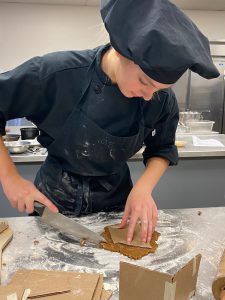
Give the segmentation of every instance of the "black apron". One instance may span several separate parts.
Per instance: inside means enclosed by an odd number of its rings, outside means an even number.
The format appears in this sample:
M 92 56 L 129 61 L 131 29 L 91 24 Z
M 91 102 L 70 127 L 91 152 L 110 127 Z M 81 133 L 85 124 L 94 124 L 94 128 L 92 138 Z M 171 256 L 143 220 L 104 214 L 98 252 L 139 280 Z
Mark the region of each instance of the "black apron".
M 139 127 L 137 131 L 134 135 L 126 137 L 115 136 L 108 133 L 91 120 L 82 110 L 82 104 L 87 101 L 88 91 L 92 81 L 94 69 L 94 61 L 88 72 L 86 84 L 78 104 L 73 110 L 67 119 L 62 129 L 55 138 L 48 148 L 48 156 L 37 175 L 35 182 L 37 188 L 49 198 L 58 207 L 60 212 L 64 214 L 71 214 L 77 216 L 94 212 L 103 211 L 122 210 L 124 207 L 132 186 L 129 169 L 126 162 L 142 147 L 146 130 L 143 125 L 143 115 L 141 105 L 140 106 L 140 114 Z

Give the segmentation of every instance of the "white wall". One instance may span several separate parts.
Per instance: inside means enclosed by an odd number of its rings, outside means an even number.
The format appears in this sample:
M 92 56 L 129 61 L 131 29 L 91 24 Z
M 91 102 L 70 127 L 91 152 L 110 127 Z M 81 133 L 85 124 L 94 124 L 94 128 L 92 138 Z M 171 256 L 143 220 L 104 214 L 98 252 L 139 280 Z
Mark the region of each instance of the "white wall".
M 188 10 L 190 11 L 185 11 L 185 12 L 195 23 L 201 30 L 209 39 L 210 40 L 225 40 L 225 11 L 194 11 Z
M 8 4 L 0 3 L 0 69 L 9 69 L 34 56 L 43 54 L 49 52 L 60 50 L 92 48 L 103 43 L 106 39 L 103 33 L 101 20 L 98 7 L 87 7 L 71 6 L 49 5 L 19 4 Z
M 53 51 L 69 49 L 82 49 L 94 47 L 107 41 L 106 36 L 103 31 L 98 7 L 85 7 L 57 5 L 15 4 L 0 3 L 0 70 L 12 68 L 31 57 Z M 225 12 L 212 11 L 185 11 L 211 40 L 225 39 Z

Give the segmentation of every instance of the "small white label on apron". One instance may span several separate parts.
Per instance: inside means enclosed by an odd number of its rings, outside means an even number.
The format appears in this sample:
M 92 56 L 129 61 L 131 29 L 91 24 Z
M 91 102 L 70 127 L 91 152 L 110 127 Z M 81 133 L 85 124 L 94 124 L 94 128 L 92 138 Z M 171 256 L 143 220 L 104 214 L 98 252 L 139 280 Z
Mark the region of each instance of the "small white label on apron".
M 155 136 L 156 134 L 156 130 L 155 128 L 152 132 L 152 136 Z

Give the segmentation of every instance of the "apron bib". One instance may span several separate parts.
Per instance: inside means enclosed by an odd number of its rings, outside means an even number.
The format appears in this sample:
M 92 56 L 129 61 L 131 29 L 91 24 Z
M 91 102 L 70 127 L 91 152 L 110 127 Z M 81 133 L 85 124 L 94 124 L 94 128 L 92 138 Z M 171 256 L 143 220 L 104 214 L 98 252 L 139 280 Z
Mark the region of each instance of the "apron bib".
M 128 195 L 132 187 L 129 170 L 126 162 L 131 157 L 142 147 L 146 130 L 142 124 L 143 118 L 142 110 L 140 105 L 140 115 L 139 128 L 135 135 L 124 137 L 115 136 L 110 134 L 100 127 L 85 114 L 82 110 L 82 104 L 87 101 L 88 93 L 94 73 L 93 62 L 87 77 L 87 82 L 79 101 L 78 105 L 74 108 L 63 127 L 48 148 L 48 155 L 37 176 L 35 183 L 39 190 L 45 194 L 52 202 L 56 204 L 61 213 L 77 215 L 100 211 L 120 210 L 123 209 Z

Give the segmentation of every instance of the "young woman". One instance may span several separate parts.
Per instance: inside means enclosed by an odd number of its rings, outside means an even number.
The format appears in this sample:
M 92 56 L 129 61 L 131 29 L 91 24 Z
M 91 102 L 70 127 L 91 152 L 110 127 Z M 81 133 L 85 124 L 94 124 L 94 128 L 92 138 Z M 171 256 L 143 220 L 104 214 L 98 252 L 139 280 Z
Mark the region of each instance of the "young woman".
M 25 116 L 40 129 L 39 143 L 48 149 L 48 155 L 36 177 L 35 184 L 26 180 L 19 175 L 0 137 L 0 180 L 4 191 L 12 206 L 21 211 L 33 212 L 34 201 L 38 201 L 51 209 L 66 214 L 80 215 L 101 211 L 120 210 L 125 208 L 121 226 L 124 227 L 129 219 L 128 242 L 132 240 L 135 225 L 139 218 L 142 225 L 141 241 L 149 242 L 157 221 L 157 208 L 151 193 L 168 165 L 176 165 L 178 159 L 175 144 L 175 133 L 178 120 L 178 108 L 175 96 L 170 87 L 188 68 L 207 78 L 217 77 L 218 73 L 211 60 L 207 40 L 179 10 L 168 1 L 156 1 L 142 0 L 142 6 L 137 6 L 135 0 L 123 1 L 102 1 L 102 17 L 110 37 L 110 44 L 91 50 L 63 52 L 58 52 L 31 59 L 13 70 L 0 75 L 0 135 L 4 134 L 6 120 Z M 126 161 L 141 148 L 144 143 L 146 147 L 143 156 L 147 168 L 133 187 Z M 165 19 L 165 10 L 177 16 L 173 20 Z M 171 33 L 176 31 L 176 37 L 171 39 Z M 162 28 L 160 17 L 163 18 L 164 32 Z M 187 44 L 192 40 L 192 48 Z M 127 22 L 121 17 L 126 15 Z M 182 26 L 177 20 L 182 20 Z

